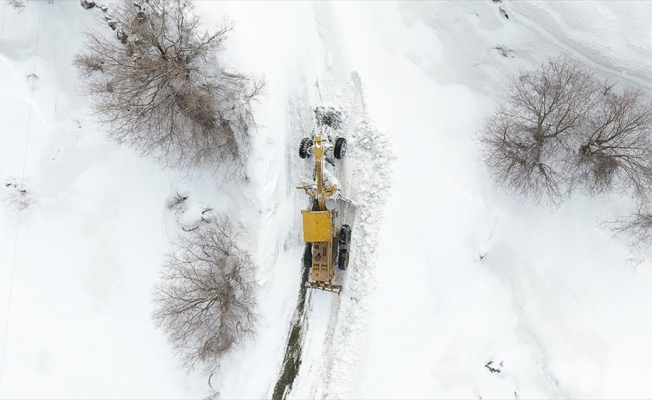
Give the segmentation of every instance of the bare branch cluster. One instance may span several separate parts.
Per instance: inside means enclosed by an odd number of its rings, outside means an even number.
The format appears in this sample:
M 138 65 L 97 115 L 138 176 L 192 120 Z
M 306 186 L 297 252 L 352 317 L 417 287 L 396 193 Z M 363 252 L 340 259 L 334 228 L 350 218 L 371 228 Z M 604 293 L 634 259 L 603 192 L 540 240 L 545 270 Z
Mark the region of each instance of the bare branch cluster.
M 171 344 L 181 356 L 183 366 L 190 371 L 200 362 L 209 372 L 216 368 L 221 357 L 245 338 L 254 334 L 256 321 L 254 287 L 254 266 L 248 253 L 238 248 L 231 225 L 225 217 L 213 215 L 209 222 L 181 239 L 176 246 L 176 250 L 168 255 L 163 266 L 162 281 L 155 287 L 154 294 L 155 309 L 153 316 L 155 323 L 164 330 Z
M 621 235 L 629 238 L 629 244 L 632 249 L 648 249 L 652 243 L 652 211 L 647 207 L 641 206 L 633 214 L 626 216 L 621 216 L 611 220 L 602 223 L 616 235 Z
M 595 196 L 611 190 L 630 190 L 642 199 L 649 194 L 652 182 L 652 142 L 650 134 L 652 126 L 652 108 L 640 90 L 628 88 L 618 90 L 615 84 L 600 80 L 589 70 L 573 59 L 562 57 L 544 63 L 538 70 L 521 73 L 511 81 L 505 101 L 479 132 L 483 160 L 497 186 L 520 197 L 557 204 L 574 189 Z
M 573 149 L 578 149 L 570 160 L 568 176 L 572 179 L 572 187 L 578 187 L 586 193 L 594 195 L 613 190 L 625 191 L 630 189 L 640 200 L 649 197 L 652 181 L 652 106 L 645 99 L 642 90 L 627 88 L 616 94 L 607 84 L 600 87 L 604 92 L 590 113 L 585 131 L 575 139 Z
M 249 132 L 254 123 L 250 105 L 263 91 L 264 84 L 262 80 L 227 70 L 221 66 L 215 55 L 223 48 L 225 40 L 233 25 L 225 22 L 214 32 L 200 32 L 198 18 L 192 15 L 190 2 L 183 0 L 123 0 L 116 3 L 110 11 L 103 7 L 106 22 L 115 33 L 114 39 L 97 32 L 88 32 L 85 51 L 77 55 L 74 62 L 84 83 L 85 93 L 93 99 L 91 105 L 99 119 L 107 128 L 109 139 L 132 146 L 143 155 L 154 156 L 167 166 L 177 168 L 199 167 L 240 164 L 246 155 Z
M 25 8 L 27 0 L 7 0 L 7 4 L 14 8 L 15 9 L 17 9 L 21 11 Z

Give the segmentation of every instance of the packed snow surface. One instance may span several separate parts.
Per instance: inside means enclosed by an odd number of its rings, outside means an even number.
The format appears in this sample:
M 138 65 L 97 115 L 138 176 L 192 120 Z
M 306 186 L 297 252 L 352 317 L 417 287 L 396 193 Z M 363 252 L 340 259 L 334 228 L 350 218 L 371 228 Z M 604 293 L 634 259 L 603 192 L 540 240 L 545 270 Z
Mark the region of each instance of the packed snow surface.
M 350 116 L 344 131 L 350 146 L 337 176 L 345 195 L 357 203 L 349 270 L 339 276 L 345 287 L 340 295 L 309 290 L 301 336 L 301 364 L 287 398 L 650 398 L 652 394 L 652 281 L 647 254 L 635 254 L 598 225 L 599 219 L 629 211 L 630 199 L 615 196 L 592 199 L 574 195 L 555 212 L 495 193 L 479 159 L 474 134 L 498 104 L 509 75 L 562 54 L 573 56 L 610 78 L 652 90 L 652 5 L 637 1 L 572 1 L 226 2 L 196 1 L 195 12 L 208 27 L 228 16 L 235 24 L 222 59 L 235 70 L 267 76 L 267 95 L 256 108 L 257 127 L 246 184 L 226 183 L 203 171 L 171 171 L 107 141 L 90 114 L 70 61 L 83 45 L 82 31 L 102 25 L 95 10 L 84 10 L 77 1 L 29 1 L 22 13 L 0 1 L 0 329 L 0 398 L 197 398 L 211 393 L 207 377 L 183 372 L 161 332 L 151 323 L 151 294 L 163 256 L 176 236 L 196 225 L 207 208 L 230 215 L 256 260 L 260 322 L 258 335 L 224 359 L 209 384 L 223 398 L 270 398 L 281 368 L 301 282 L 302 239 L 300 213 L 309 200 L 296 186 L 312 172 L 310 162 L 298 158 L 298 142 L 315 128 L 311 110 L 319 104 L 339 104 Z M 176 195 L 186 197 L 183 206 L 169 207 Z

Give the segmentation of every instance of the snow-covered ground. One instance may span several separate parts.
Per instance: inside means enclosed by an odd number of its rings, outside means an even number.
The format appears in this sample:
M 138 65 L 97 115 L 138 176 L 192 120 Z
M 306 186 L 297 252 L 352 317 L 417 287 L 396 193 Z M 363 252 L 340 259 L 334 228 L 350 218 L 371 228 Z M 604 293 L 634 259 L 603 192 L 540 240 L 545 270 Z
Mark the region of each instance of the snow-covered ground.
M 151 321 L 150 293 L 169 243 L 208 208 L 228 213 L 243 231 L 243 242 L 255 253 L 261 321 L 258 335 L 226 358 L 210 384 L 225 398 L 270 398 L 280 371 L 301 281 L 301 209 L 307 206 L 307 196 L 293 187 L 311 170 L 297 155 L 298 140 L 313 129 L 312 108 L 321 102 L 340 104 L 357 118 L 346 131 L 351 143 L 344 173 L 354 177 L 348 190 L 362 206 L 354 228 L 352 259 L 341 296 L 309 291 L 302 329 L 302 363 L 288 397 L 391 398 L 651 398 L 652 266 L 597 226 L 597 219 L 628 211 L 629 200 L 616 196 L 594 200 L 575 195 L 554 212 L 492 192 L 487 173 L 479 163 L 474 134 L 496 106 L 509 75 L 563 53 L 576 57 L 607 76 L 652 90 L 652 6 L 645 2 L 564 1 L 302 2 L 196 2 L 196 12 L 207 26 L 228 16 L 236 24 L 223 57 L 237 70 L 266 75 L 268 92 L 256 111 L 258 125 L 247 186 L 223 185 L 205 174 L 168 171 L 126 149 L 107 142 L 89 115 L 70 62 L 82 44 L 81 32 L 98 23 L 77 1 L 55 1 L 30 1 L 21 14 L 0 1 L 0 198 L 16 194 L 8 180 L 24 181 L 33 203 L 19 213 L 7 200 L 0 204 L 0 398 L 196 398 L 209 392 L 206 378 L 182 372 L 164 338 Z M 175 216 L 165 205 L 176 192 L 188 196 L 186 212 Z

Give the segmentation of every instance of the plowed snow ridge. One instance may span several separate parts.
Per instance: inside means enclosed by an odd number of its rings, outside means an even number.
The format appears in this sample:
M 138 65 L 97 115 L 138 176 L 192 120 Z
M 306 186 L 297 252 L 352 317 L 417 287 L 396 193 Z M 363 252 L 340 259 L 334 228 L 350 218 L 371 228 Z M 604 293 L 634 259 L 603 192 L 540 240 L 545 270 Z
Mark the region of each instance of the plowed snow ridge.
M 342 194 L 357 205 L 357 209 L 340 201 L 341 216 L 344 222 L 352 225 L 351 262 L 345 274 L 338 270 L 334 281 L 343 283 L 343 290 L 339 297 L 330 293 L 310 291 L 307 298 L 307 315 L 304 335 L 305 339 L 301 367 L 293 389 L 288 398 L 334 398 L 347 397 L 351 388 L 351 370 L 361 359 L 362 341 L 366 334 L 369 309 L 366 299 L 376 286 L 374 269 L 378 244 L 378 234 L 383 217 L 383 208 L 391 183 L 393 155 L 388 135 L 376 129 L 368 120 L 366 113 L 361 78 L 354 71 L 349 88 L 349 103 L 348 118 L 343 131 L 348 143 L 347 154 L 336 173 L 342 184 Z

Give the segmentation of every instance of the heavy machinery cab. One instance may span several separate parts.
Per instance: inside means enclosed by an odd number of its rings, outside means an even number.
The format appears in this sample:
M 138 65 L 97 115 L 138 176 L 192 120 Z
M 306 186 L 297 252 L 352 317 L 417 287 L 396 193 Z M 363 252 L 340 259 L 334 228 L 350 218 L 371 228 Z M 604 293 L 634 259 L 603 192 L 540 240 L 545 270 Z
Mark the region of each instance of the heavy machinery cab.
M 304 257 L 304 267 L 310 269 L 310 279 L 308 283 L 309 287 L 332 291 L 339 293 L 342 287 L 332 283 L 335 273 L 335 264 L 340 270 L 344 270 L 348 267 L 351 230 L 348 225 L 342 225 L 336 233 L 333 227 L 334 216 L 332 211 L 311 211 L 305 210 L 301 213 L 303 217 L 304 239 L 306 246 Z

